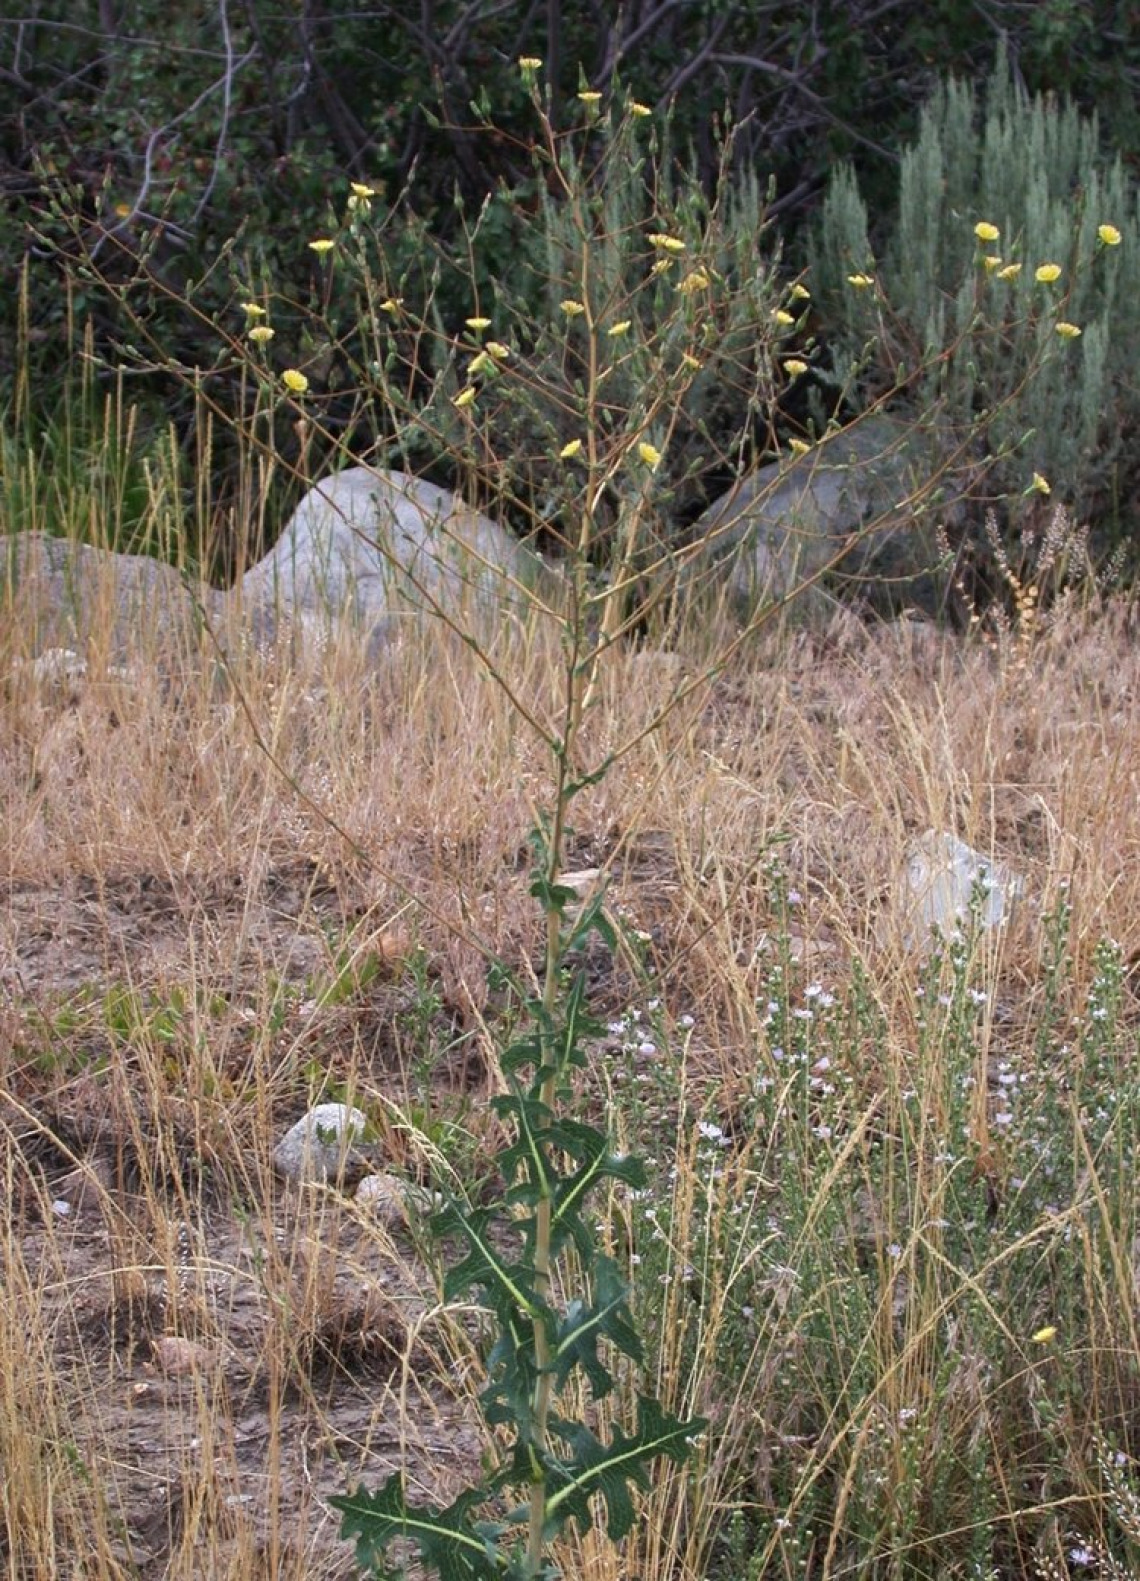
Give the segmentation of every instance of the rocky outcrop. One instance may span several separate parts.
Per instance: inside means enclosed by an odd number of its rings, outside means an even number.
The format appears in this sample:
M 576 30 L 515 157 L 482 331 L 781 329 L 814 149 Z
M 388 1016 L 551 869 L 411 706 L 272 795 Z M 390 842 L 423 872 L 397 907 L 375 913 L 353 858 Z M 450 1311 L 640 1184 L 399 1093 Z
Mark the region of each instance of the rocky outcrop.
M 140 655 L 175 651 L 197 645 L 204 621 L 221 622 L 227 605 L 223 593 L 185 577 L 175 568 L 149 556 L 125 554 L 36 532 L 13 535 L 0 543 L 0 600 L 10 609 L 18 651 L 25 657 L 37 657 L 52 652 L 67 654 L 79 665 L 96 650 L 102 661 L 123 664 Z
M 704 512 L 692 528 L 693 550 L 687 575 L 689 586 L 727 592 L 731 603 L 746 612 L 765 602 L 786 599 L 833 564 L 844 574 L 868 578 L 889 576 L 900 581 L 921 576 L 934 563 L 933 520 L 918 508 L 927 503 L 938 467 L 933 448 L 915 427 L 887 416 L 873 416 L 826 436 L 804 454 L 766 466 L 739 482 Z M 810 590 L 818 603 L 817 583 Z
M 496 626 L 504 614 L 525 609 L 525 589 L 551 576 L 541 561 L 494 521 L 465 505 L 455 494 L 402 472 L 353 467 L 318 484 L 304 496 L 273 549 L 244 576 L 239 589 L 246 616 L 261 633 L 292 625 L 323 640 L 345 625 L 356 628 L 376 649 L 408 620 L 441 615 L 465 631 Z

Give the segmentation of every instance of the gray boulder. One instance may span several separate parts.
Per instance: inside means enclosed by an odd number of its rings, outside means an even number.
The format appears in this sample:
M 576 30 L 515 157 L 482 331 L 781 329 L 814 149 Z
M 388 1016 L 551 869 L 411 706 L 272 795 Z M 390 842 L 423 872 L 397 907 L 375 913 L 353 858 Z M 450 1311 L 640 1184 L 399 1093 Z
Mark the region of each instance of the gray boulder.
M 350 468 L 316 485 L 304 496 L 274 548 L 243 576 L 240 593 L 247 617 L 262 635 L 289 624 L 326 639 L 347 623 L 364 633 L 372 647 L 382 645 L 406 619 L 442 613 L 465 631 L 497 620 L 506 611 L 525 608 L 525 588 L 544 577 L 542 562 L 495 522 L 468 507 L 451 492 L 398 471 L 382 472 L 361 466 Z
M 874 416 L 827 435 L 804 455 L 774 463 L 741 480 L 699 518 L 692 530 L 696 545 L 691 564 L 690 585 L 726 590 L 733 604 L 750 611 L 760 603 L 781 600 L 836 561 L 841 572 L 864 577 L 917 578 L 934 563 L 932 524 L 924 529 L 917 506 L 938 470 L 933 449 L 911 426 L 891 417 Z M 821 597 L 817 584 L 811 591 L 816 604 Z
M 36 532 L 13 534 L 0 542 L 0 602 L 18 634 L 24 658 L 64 652 L 80 667 L 89 654 L 120 665 L 136 657 L 184 650 L 199 643 L 204 618 L 212 624 L 223 620 L 225 595 L 203 584 L 186 582 L 177 569 L 150 557 L 125 554 Z
M 278 1143 L 273 1154 L 273 1163 L 278 1173 L 287 1179 L 300 1183 L 335 1181 L 343 1183 L 346 1178 L 359 1177 L 374 1151 L 367 1142 L 367 1118 L 360 1110 L 341 1103 L 318 1104 L 294 1124 Z

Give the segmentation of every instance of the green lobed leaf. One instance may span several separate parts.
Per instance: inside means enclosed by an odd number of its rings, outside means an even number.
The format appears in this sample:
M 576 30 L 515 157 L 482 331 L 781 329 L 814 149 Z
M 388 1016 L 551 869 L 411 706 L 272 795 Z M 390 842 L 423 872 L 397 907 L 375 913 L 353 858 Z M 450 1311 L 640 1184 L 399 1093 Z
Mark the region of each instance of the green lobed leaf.
M 607 1534 L 615 1541 L 625 1536 L 634 1524 L 635 1514 L 632 1491 L 649 1489 L 647 1469 L 653 1460 L 664 1457 L 682 1465 L 691 1453 L 691 1439 L 708 1425 L 704 1418 L 684 1420 L 665 1413 L 658 1402 L 648 1397 L 639 1397 L 638 1430 L 632 1437 L 615 1428 L 612 1443 L 604 1444 L 582 1424 L 552 1419 L 551 1430 L 569 1444 L 572 1458 L 551 1467 L 554 1488 L 546 1502 L 549 1535 L 553 1535 L 567 1519 L 575 1521 L 583 1532 L 590 1527 L 590 1499 L 599 1494 L 605 1503 Z
M 618 1180 L 633 1189 L 641 1189 L 645 1183 L 644 1167 L 637 1157 L 610 1152 L 608 1136 L 584 1122 L 562 1119 L 551 1130 L 551 1143 L 580 1162 L 573 1173 L 556 1183 L 552 1213 L 552 1233 L 554 1244 L 559 1248 L 568 1237 L 573 1239 L 584 1259 L 591 1260 L 597 1243 L 592 1227 L 583 1221 L 582 1212 L 589 1192 L 604 1180 Z
M 488 1234 L 488 1227 L 498 1216 L 494 1208 L 466 1212 L 453 1202 L 434 1218 L 433 1231 L 440 1235 L 456 1232 L 465 1240 L 469 1248 L 468 1255 L 447 1272 L 444 1283 L 444 1298 L 451 1301 L 473 1287 L 485 1290 L 493 1310 L 519 1311 L 532 1320 L 541 1316 L 545 1307 L 534 1288 L 532 1268 L 526 1262 L 510 1262 L 497 1251 Z
M 489 1381 L 480 1393 L 483 1414 L 489 1424 L 513 1426 L 521 1443 L 533 1442 L 533 1404 L 538 1376 L 533 1325 L 513 1313 L 502 1320 L 498 1336 L 487 1360 Z
M 598 1254 L 593 1269 L 594 1297 L 592 1304 L 578 1300 L 571 1302 L 559 1327 L 554 1360 L 555 1377 L 559 1388 L 563 1386 L 575 1366 L 580 1366 L 588 1378 L 594 1399 L 601 1399 L 613 1389 L 613 1378 L 598 1356 L 598 1342 L 605 1338 L 619 1351 L 639 1363 L 643 1360 L 642 1346 L 633 1324 L 627 1301 L 629 1289 L 613 1260 Z
M 604 889 L 591 899 L 578 915 L 564 947 L 567 952 L 581 947 L 587 940 L 591 932 L 596 932 L 611 951 L 615 951 L 617 947 L 617 932 L 612 922 L 605 912 L 606 893 Z
M 381 1565 L 389 1543 L 403 1538 L 416 1544 L 426 1567 L 436 1572 L 443 1581 L 501 1581 L 508 1564 L 498 1545 L 503 1528 L 489 1522 L 471 1522 L 470 1513 L 483 1497 L 481 1489 L 468 1490 L 446 1509 L 408 1505 L 402 1477 L 395 1473 L 382 1488 L 370 1493 L 362 1487 L 349 1495 L 332 1497 L 328 1502 L 342 1514 L 341 1537 L 355 1540 L 357 1563 L 370 1568 Z

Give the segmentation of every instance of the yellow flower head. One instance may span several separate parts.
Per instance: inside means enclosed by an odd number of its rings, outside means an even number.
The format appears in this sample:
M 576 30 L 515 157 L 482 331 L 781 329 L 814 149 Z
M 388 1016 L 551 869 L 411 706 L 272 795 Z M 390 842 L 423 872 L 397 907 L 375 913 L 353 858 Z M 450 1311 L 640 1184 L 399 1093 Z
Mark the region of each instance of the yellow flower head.
M 333 249 L 335 245 L 335 240 L 328 238 L 318 238 L 307 243 L 310 249 L 320 256 L 324 256 Z
M 792 326 L 796 321 L 795 316 L 789 312 L 783 309 L 778 309 L 773 312 L 772 316 L 775 322 L 782 326 Z
M 380 310 L 388 314 L 393 315 L 397 314 L 404 300 L 390 297 L 380 303 Z
M 857 273 L 847 276 L 848 283 L 857 289 L 866 289 L 874 286 L 874 277 L 864 273 Z
M 454 399 L 452 404 L 457 408 L 463 409 L 472 405 L 476 398 L 477 391 L 474 387 L 468 386 L 459 393 Z
M 632 101 L 629 106 L 629 110 L 631 115 L 638 118 L 643 118 L 651 116 L 653 112 L 649 106 L 637 101 Z
M 1111 224 L 1103 224 L 1098 227 L 1097 235 L 1102 244 L 1107 247 L 1114 247 L 1120 245 L 1122 238 L 1121 233 L 1117 227 Z
M 258 303 L 252 301 L 248 301 L 241 304 L 243 310 L 248 319 L 258 319 L 266 316 L 266 309 Z
M 483 331 L 490 327 L 491 321 L 488 317 L 474 316 L 465 320 L 466 326 L 476 332 Z
M 980 221 L 974 227 L 974 233 L 978 240 L 984 243 L 992 243 L 999 239 L 1000 229 L 989 221 Z
M 1067 321 L 1059 321 L 1055 326 L 1055 332 L 1062 338 L 1068 340 L 1074 339 L 1080 336 L 1082 332 L 1081 328 L 1075 324 Z
M 300 371 L 293 368 L 285 369 L 281 376 L 282 382 L 291 393 L 299 396 L 305 394 L 309 388 L 309 379 Z
M 802 360 L 793 358 L 786 361 L 783 366 L 786 372 L 793 377 L 799 376 L 808 372 L 808 364 Z
M 350 185 L 351 194 L 358 199 L 365 200 L 370 199 L 376 195 L 376 189 L 366 184 L 353 181 Z
M 805 301 L 810 299 L 810 292 L 801 282 L 797 282 L 790 287 L 789 297 L 795 300 Z
M 506 360 L 511 354 L 510 348 L 506 345 L 498 341 L 488 341 L 486 347 L 486 351 L 494 358 L 498 360 Z
M 648 238 L 649 242 L 655 247 L 666 252 L 676 254 L 686 251 L 686 243 L 681 239 L 665 233 L 651 233 Z
M 574 439 L 563 446 L 559 453 L 560 460 L 570 460 L 577 456 L 582 450 L 582 439 Z
M 601 92 L 596 90 L 583 90 L 576 95 L 580 101 L 590 107 L 597 105 L 600 101 L 602 97 Z
M 1040 473 L 1034 471 L 1029 491 L 1039 493 L 1046 496 L 1051 495 L 1051 486 L 1047 479 Z
M 480 351 L 471 361 L 468 368 L 469 375 L 476 375 L 486 371 L 493 366 L 492 360 L 485 351 Z
M 525 73 L 532 73 L 538 71 L 543 65 L 542 57 L 526 56 L 519 58 L 518 63 L 521 70 Z
M 1056 1336 L 1058 1331 L 1056 1325 L 1049 1324 L 1036 1331 L 1032 1336 L 1032 1341 L 1037 1344 L 1049 1344 Z
M 561 311 L 568 317 L 572 318 L 583 314 L 585 310 L 582 303 L 573 299 L 564 299 L 560 304 Z
M 997 277 L 999 280 L 1008 281 L 1016 279 L 1021 272 L 1023 265 L 1019 262 L 1014 262 L 1006 265 L 997 271 Z
M 1054 263 L 1045 263 L 1036 267 L 1035 274 L 1036 282 L 1048 284 L 1055 282 L 1060 276 L 1062 272 L 1061 267 Z
M 687 352 L 684 352 L 681 358 L 682 365 L 690 371 L 699 371 L 703 364 L 694 356 Z
M 788 441 L 789 449 L 794 456 L 799 457 L 805 455 L 810 451 L 811 447 L 807 442 L 797 437 L 793 437 Z
M 1000 269 L 1002 265 L 1002 260 L 1000 256 L 995 254 L 989 254 L 984 256 L 982 260 L 983 266 L 987 273 L 992 273 Z
M 610 327 L 607 333 L 610 338 L 619 338 L 627 334 L 631 326 L 631 320 L 624 320 L 616 323 Z
M 248 331 L 248 339 L 257 344 L 265 344 L 274 338 L 275 331 L 271 326 L 260 324 L 255 324 Z
M 710 283 L 709 275 L 702 269 L 698 268 L 687 275 L 679 282 L 677 289 L 680 293 L 688 295 L 707 288 Z
M 643 441 L 638 444 L 637 450 L 640 460 L 651 470 L 656 469 L 662 460 L 662 453 L 649 442 Z

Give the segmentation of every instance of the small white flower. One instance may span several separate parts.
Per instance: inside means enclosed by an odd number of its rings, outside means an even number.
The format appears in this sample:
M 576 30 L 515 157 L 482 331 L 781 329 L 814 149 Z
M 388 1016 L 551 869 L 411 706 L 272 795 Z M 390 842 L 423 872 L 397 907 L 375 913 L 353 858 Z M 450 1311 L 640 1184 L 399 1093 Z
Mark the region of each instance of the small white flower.
M 697 1128 L 701 1136 L 706 1140 L 721 1143 L 724 1139 L 724 1133 L 721 1127 L 711 1122 L 705 1121 L 700 1121 Z

